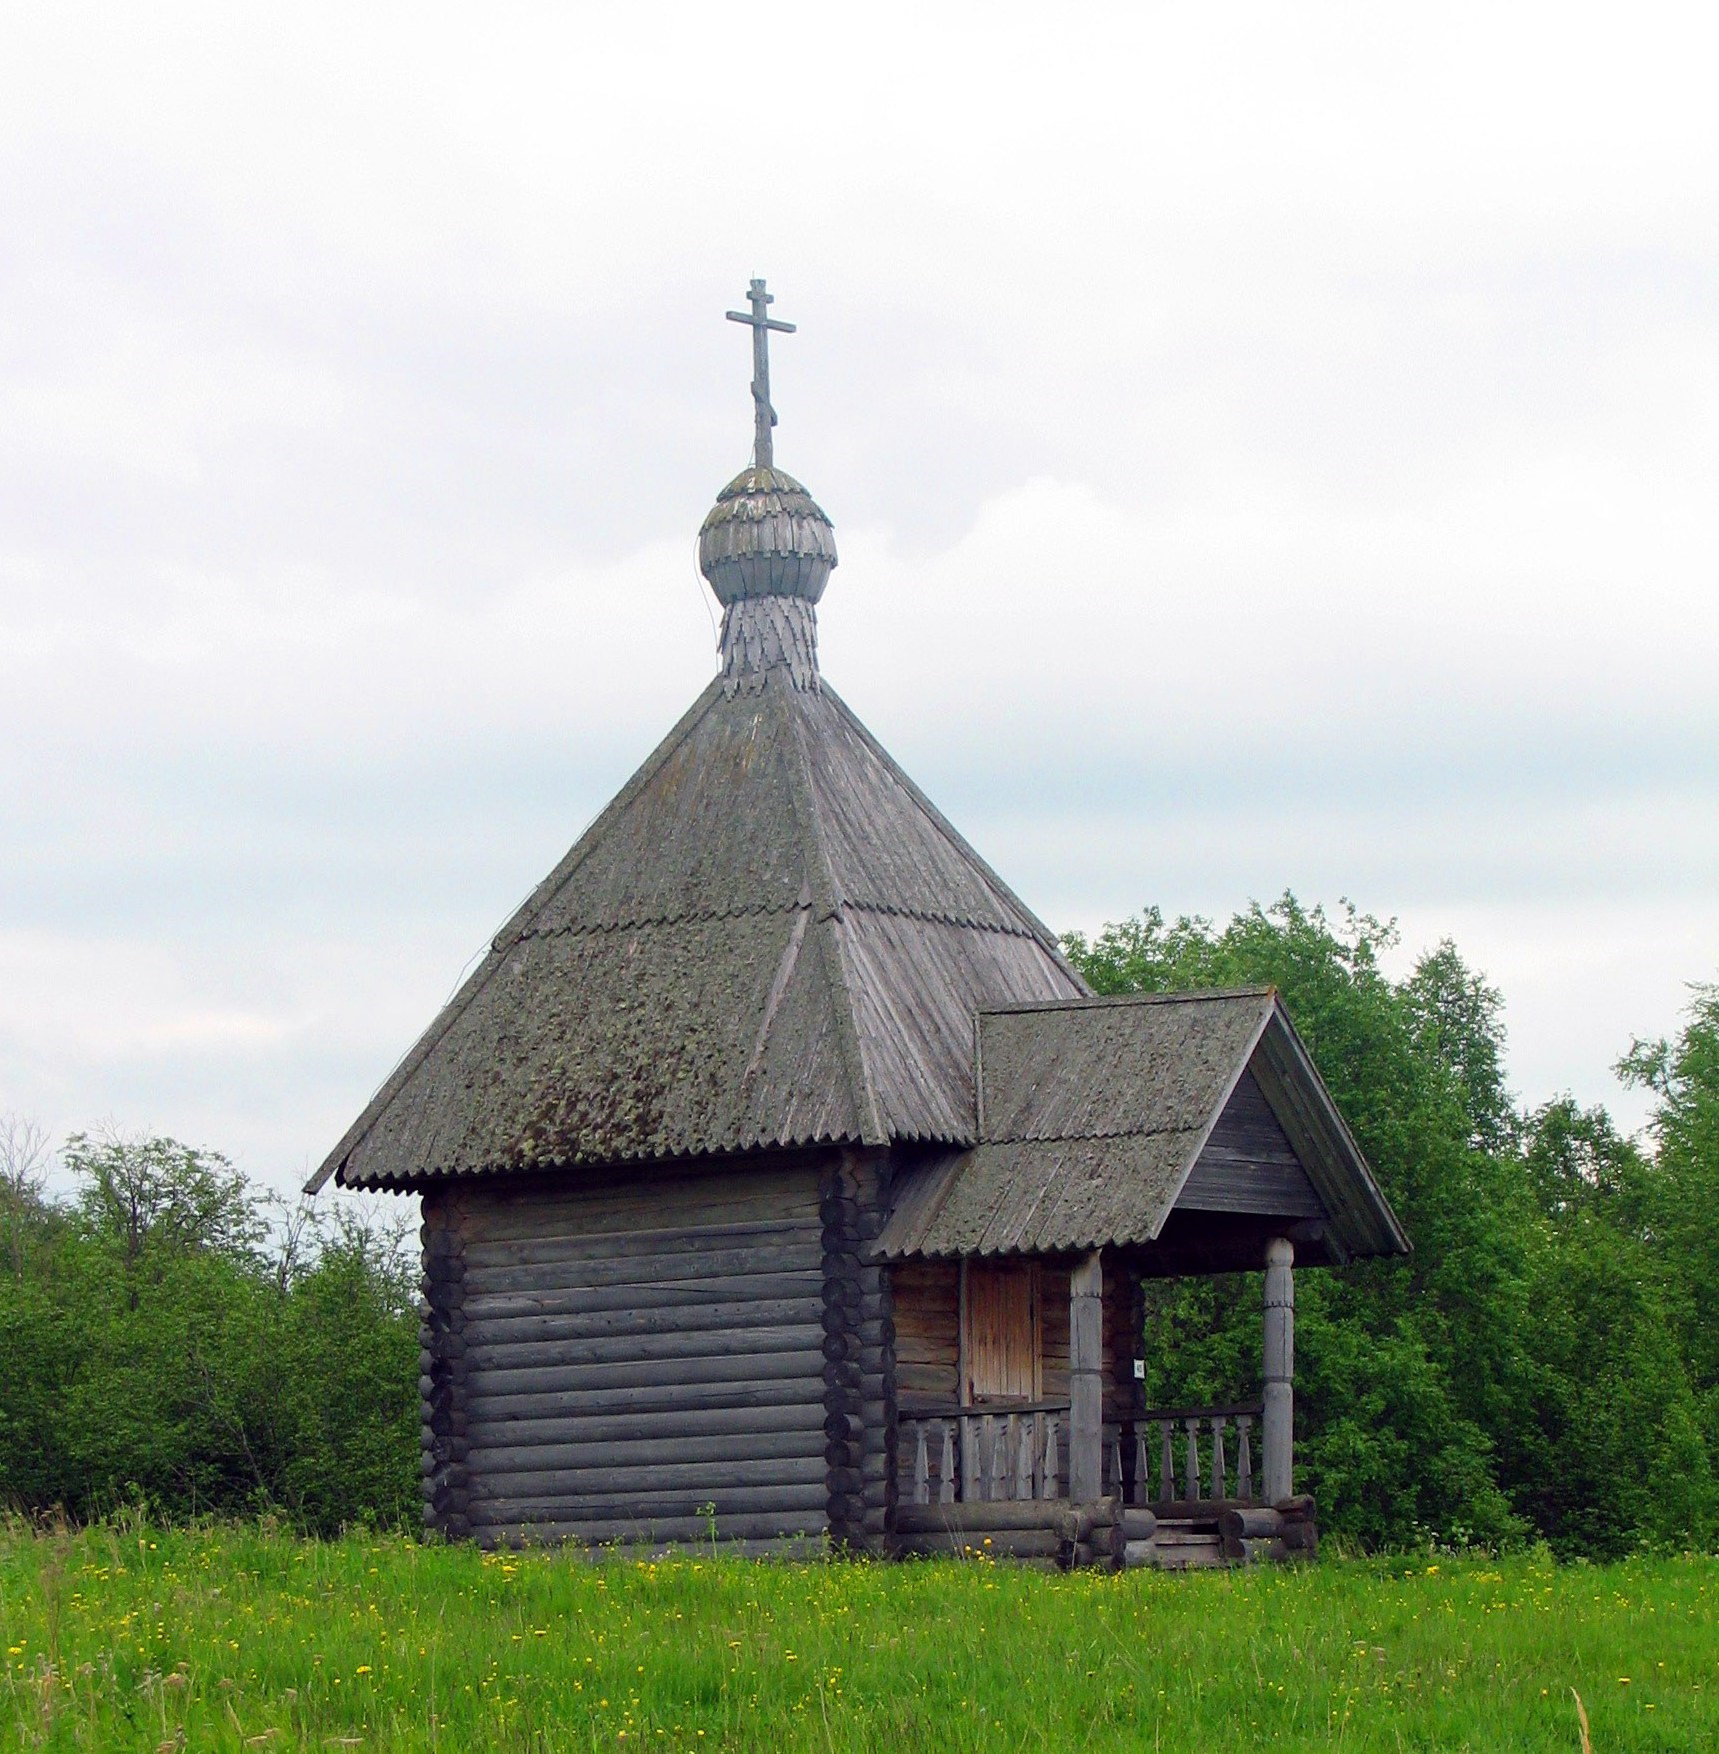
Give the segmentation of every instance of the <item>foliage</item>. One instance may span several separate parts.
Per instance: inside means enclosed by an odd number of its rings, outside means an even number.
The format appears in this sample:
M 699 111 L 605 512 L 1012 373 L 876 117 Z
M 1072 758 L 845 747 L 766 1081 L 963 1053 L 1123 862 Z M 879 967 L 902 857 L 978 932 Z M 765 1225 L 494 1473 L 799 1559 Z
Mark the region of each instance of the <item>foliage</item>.
M 1619 1072 L 1652 1093 L 1657 1108 L 1647 1145 L 1621 1136 L 1606 1113 L 1561 1096 L 1524 1111 L 1505 1086 L 1501 997 L 1444 942 L 1393 978 L 1394 926 L 1346 906 L 1335 919 L 1288 896 L 1219 925 L 1151 911 L 1064 946 L 1097 991 L 1110 993 L 1269 983 L 1277 989 L 1416 1247 L 1412 1258 L 1298 1275 L 1297 1436 L 1299 1479 L 1318 1496 L 1325 1531 L 1377 1550 L 1432 1540 L 1506 1547 L 1539 1537 L 1559 1554 L 1599 1557 L 1710 1546 L 1719 1522 L 1719 986 L 1697 988 L 1678 1036 L 1633 1044 Z M 49 1199 L 41 1129 L 0 1116 L 0 1502 L 87 1518 L 138 1501 L 169 1517 L 268 1508 L 306 1531 L 413 1523 L 417 1507 L 417 1349 L 413 1262 L 405 1235 L 350 1199 L 330 1211 L 264 1200 L 225 1157 L 170 1140 L 74 1135 L 63 1150 L 76 1197 Z M 1147 1295 L 1148 1394 L 1157 1405 L 1253 1399 L 1261 1385 L 1257 1281 L 1157 1281 Z
M 1394 981 L 1381 962 L 1398 945 L 1394 927 L 1348 907 L 1337 921 L 1287 895 L 1268 908 L 1255 905 L 1224 925 L 1148 912 L 1064 948 L 1095 989 L 1105 993 L 1274 984 L 1416 1248 L 1410 1259 L 1297 1275 L 1297 1464 L 1328 1528 L 1374 1545 L 1404 1544 L 1423 1532 L 1500 1544 L 1538 1533 L 1561 1552 L 1611 1558 L 1634 1549 L 1710 1543 L 1719 1511 L 1715 1482 L 1718 1353 L 1698 1330 L 1719 1289 L 1713 1219 L 1719 1167 L 1719 996 L 1706 992 L 1679 1043 L 1637 1044 L 1628 1066 L 1662 1096 L 1656 1159 L 1619 1136 L 1603 1110 L 1580 1111 L 1567 1096 L 1522 1114 L 1505 1088 L 1501 997 L 1444 941 Z M 1160 1404 L 1234 1400 L 1259 1392 L 1258 1291 L 1240 1284 L 1163 1281 L 1148 1296 L 1149 1393 Z
M 1658 1100 L 1653 1129 L 1658 1170 L 1644 1198 L 1641 1217 L 1666 1265 L 1665 1292 L 1671 1303 L 1702 1409 L 1702 1425 L 1710 1455 L 1719 1455 L 1719 1326 L 1713 1319 L 1719 1307 L 1719 984 L 1694 987 L 1684 1029 L 1673 1040 L 1636 1041 L 1619 1066 L 1621 1076 L 1653 1091 Z
M 8 1193 L 17 1245 L 0 1271 L 0 1500 L 89 1516 L 139 1497 L 168 1515 L 273 1506 L 306 1528 L 331 1532 L 351 1520 L 404 1521 L 416 1510 L 416 1332 L 411 1273 L 400 1236 L 343 1210 L 333 1217 L 274 1211 L 224 1158 L 167 1140 L 73 1136 L 63 1156 L 78 1189 L 70 1204 L 48 1203 L 39 1189 Z
M 322 1544 L 235 1526 L 166 1531 L 126 1524 L 65 1535 L 0 1531 L 0 1743 L 121 1750 L 362 1747 L 390 1751 L 659 1746 L 873 1751 L 1044 1748 L 1578 1748 L 1576 1697 L 1604 1750 L 1695 1748 L 1719 1741 L 1719 1562 L 1642 1559 L 1612 1568 L 1555 1566 L 1543 1552 L 1493 1562 L 1434 1555 L 1209 1574 L 1048 1575 L 986 1562 L 788 1565 L 695 1554 L 591 1561 L 559 1551 L 497 1555 L 376 1538 Z

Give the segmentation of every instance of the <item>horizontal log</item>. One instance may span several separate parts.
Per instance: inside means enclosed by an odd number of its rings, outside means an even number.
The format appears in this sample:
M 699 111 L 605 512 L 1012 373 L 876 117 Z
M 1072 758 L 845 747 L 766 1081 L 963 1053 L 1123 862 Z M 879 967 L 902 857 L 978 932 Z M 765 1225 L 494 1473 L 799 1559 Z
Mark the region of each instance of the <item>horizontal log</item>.
M 577 1539 L 587 1545 L 698 1546 L 709 1542 L 708 1524 L 699 1517 L 648 1519 L 573 1519 L 539 1522 L 501 1523 L 486 1521 L 474 1516 L 471 1525 L 474 1535 L 495 1538 L 514 1533 L 529 1541 Z M 738 1515 L 718 1523 L 718 1539 L 751 1537 L 822 1536 L 826 1524 L 816 1511 Z
M 821 1401 L 807 1397 L 783 1406 L 612 1412 L 595 1406 L 586 1414 L 533 1418 L 471 1418 L 467 1434 L 475 1450 L 525 1445 L 575 1446 L 610 1440 L 660 1441 L 707 1436 L 751 1437 L 769 1433 L 810 1432 L 823 1439 L 825 1418 Z
M 1220 1513 L 1218 1519 L 1219 1531 L 1227 1541 L 1274 1537 L 1282 1531 L 1286 1522 L 1284 1514 L 1272 1507 L 1255 1506 L 1228 1508 Z
M 457 1195 L 461 1218 L 468 1226 L 492 1215 L 516 1209 L 530 1212 L 558 1206 L 581 1208 L 607 1199 L 630 1200 L 645 1192 L 663 1203 L 680 1195 L 703 1193 L 709 1205 L 728 1198 L 802 1190 L 814 1201 L 828 1191 L 819 1184 L 827 1164 L 809 1151 L 798 1156 L 708 1158 L 696 1163 L 642 1160 L 631 1163 L 558 1166 L 530 1181 L 516 1176 L 464 1181 Z
M 730 1489 L 754 1485 L 825 1485 L 828 1470 L 820 1455 L 666 1462 L 637 1470 L 631 1479 L 620 1478 L 613 1466 L 557 1466 L 502 1470 L 489 1467 L 471 1470 L 472 1504 L 526 1497 L 553 1496 L 632 1487 L 640 1491 L 698 1490 L 709 1500 Z
M 631 1359 L 652 1360 L 731 1355 L 741 1348 L 758 1353 L 821 1349 L 825 1337 L 819 1324 L 814 1321 L 745 1329 L 744 1334 L 715 1328 L 697 1332 L 612 1336 L 557 1341 L 549 1352 L 538 1339 L 502 1343 L 483 1340 L 473 1350 L 472 1369 L 506 1369 L 522 1366 L 542 1366 L 551 1360 L 557 1365 L 616 1363 Z
M 1143 1507 L 1124 1507 L 1120 1520 L 1126 1541 L 1149 1541 L 1155 1536 L 1157 1529 L 1157 1519 L 1152 1511 Z
M 812 1374 L 760 1381 L 674 1382 L 631 1388 L 602 1387 L 578 1391 L 564 1390 L 522 1394 L 494 1394 L 487 1391 L 492 1376 L 484 1372 L 475 1377 L 463 1401 L 471 1417 L 486 1421 L 639 1412 L 824 1404 L 822 1380 Z
M 1117 1556 L 1110 1542 L 1105 1540 L 1070 1545 L 1065 1543 L 1063 1549 L 1063 1562 L 1068 1569 L 1115 1570 L 1118 1564 Z
M 955 1399 L 958 1386 L 958 1358 L 952 1348 L 946 1355 L 928 1355 L 925 1351 L 903 1349 L 898 1342 L 896 1349 L 896 1362 L 900 1387 L 904 1393 L 921 1395 L 932 1405 L 947 1403 Z
M 907 1535 L 898 1534 L 897 1549 L 905 1555 L 927 1557 L 1056 1558 L 1064 1548 L 1062 1538 L 1055 1530 L 1047 1528 L 1026 1528 L 984 1534 L 974 1531 L 925 1531 Z
M 1310 1494 L 1299 1494 L 1276 1501 L 1274 1508 L 1288 1521 L 1306 1521 L 1314 1519 L 1316 1515 L 1315 1498 Z
M 686 1223 L 635 1225 L 593 1233 L 557 1229 L 553 1220 L 514 1238 L 477 1237 L 468 1242 L 461 1258 L 467 1272 L 482 1272 L 586 1261 L 596 1273 L 630 1273 L 633 1261 L 683 1260 L 689 1263 L 755 1250 L 809 1248 L 822 1255 L 822 1243 L 817 1225 L 789 1215 L 722 1224 Z
M 1066 1422 L 1071 1407 L 1067 1398 L 1058 1400 L 983 1403 L 972 1405 L 944 1404 L 931 1406 L 910 1416 L 916 1419 L 978 1419 L 986 1417 L 1001 1420 L 1013 1415 L 1027 1416 L 1039 1413 L 1057 1414 Z
M 788 1298 L 814 1300 L 821 1298 L 822 1286 L 817 1271 L 789 1266 L 773 1266 L 753 1272 L 691 1278 L 639 1280 L 591 1286 L 574 1279 L 557 1280 L 534 1274 L 509 1287 L 487 1286 L 470 1294 L 461 1306 L 460 1320 L 465 1323 L 535 1315 L 566 1315 L 621 1308 L 689 1306 L 745 1299 Z
M 993 1501 L 976 1501 L 945 1504 L 899 1504 L 895 1525 L 898 1534 L 937 1533 L 974 1534 L 978 1535 L 1024 1529 L 1063 1530 L 1068 1516 L 1077 1515 L 1079 1533 L 1070 1538 L 1087 1538 L 1093 1525 L 1090 1506 L 1075 1512 L 1066 1499 Z
M 644 1359 L 633 1354 L 609 1363 L 565 1364 L 536 1352 L 527 1365 L 500 1369 L 487 1365 L 470 1373 L 467 1392 L 475 1398 L 511 1398 L 541 1394 L 651 1392 L 706 1385 L 723 1389 L 804 1380 L 816 1383 L 821 1394 L 823 1360 L 820 1341 L 797 1351 L 728 1349 L 713 1356 L 684 1355 L 676 1351 L 662 1358 Z M 748 1343 L 756 1337 L 755 1331 L 748 1331 Z
M 897 1364 L 897 1396 L 899 1417 L 904 1421 L 932 1417 L 932 1408 L 946 1400 L 949 1391 L 958 1379 L 953 1366 L 947 1371 L 934 1372 L 902 1368 Z
M 618 1488 L 591 1492 L 490 1498 L 479 1501 L 484 1519 L 495 1524 L 525 1521 L 642 1520 L 654 1517 L 677 1518 L 705 1518 L 704 1505 L 715 1502 L 719 1525 L 728 1515 L 804 1511 L 823 1513 L 827 1496 L 821 1482 L 785 1485 L 757 1484 L 714 1492 L 696 1486 L 666 1491 Z
M 815 1322 L 821 1327 L 821 1306 L 815 1298 L 739 1299 L 691 1306 L 654 1306 L 647 1300 L 640 1308 L 593 1311 L 582 1315 L 497 1317 L 468 1323 L 465 1335 L 467 1352 L 477 1347 L 529 1343 L 538 1344 L 615 1337 L 677 1335 L 710 1330 L 730 1334 L 743 1329 Z
M 1123 1559 L 1124 1569 L 1133 1569 L 1153 1567 L 1157 1562 L 1157 1551 L 1155 1541 L 1149 1538 L 1129 1539 L 1125 1544 Z
M 1183 1422 L 1191 1418 L 1206 1419 L 1216 1416 L 1231 1419 L 1239 1415 L 1253 1415 L 1256 1421 L 1263 1416 L 1263 1403 L 1252 1402 L 1211 1407 L 1197 1407 L 1170 1409 L 1153 1409 L 1132 1415 L 1136 1424 L 1145 1423 L 1150 1424 L 1160 1420 Z
M 496 1205 L 475 1218 L 466 1231 L 466 1250 L 540 1244 L 546 1241 L 612 1243 L 623 1237 L 642 1237 L 659 1247 L 693 1235 L 702 1238 L 755 1232 L 765 1234 L 805 1230 L 821 1235 L 815 1200 L 786 1185 L 742 1195 L 717 1196 L 695 1208 L 670 1196 L 648 1201 L 595 1194 L 563 1200 L 543 1199 L 524 1201 L 511 1210 Z
M 807 1430 L 676 1437 L 664 1436 L 645 1439 L 516 1444 L 499 1441 L 471 1443 L 469 1459 L 474 1477 L 513 1474 L 539 1469 L 651 1468 L 679 1463 L 712 1465 L 729 1460 L 763 1461 L 774 1458 L 818 1457 L 821 1463 L 825 1440 L 817 1424 Z
M 1215 1525 L 1219 1517 L 1226 1509 L 1246 1507 L 1242 1500 L 1231 1499 L 1153 1500 L 1148 1506 L 1161 1522 L 1207 1522 Z

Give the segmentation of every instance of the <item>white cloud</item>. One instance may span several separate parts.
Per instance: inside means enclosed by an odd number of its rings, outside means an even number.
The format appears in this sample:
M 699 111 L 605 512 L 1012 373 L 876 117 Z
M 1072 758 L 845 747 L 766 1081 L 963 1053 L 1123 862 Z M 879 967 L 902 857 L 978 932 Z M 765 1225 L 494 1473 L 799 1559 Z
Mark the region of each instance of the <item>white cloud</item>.
M 1092 925 L 1150 901 L 1216 912 L 1284 887 L 1401 914 L 1417 943 L 1449 932 L 1507 988 L 1519 1085 L 1599 1093 L 1629 1033 L 1670 1027 L 1684 980 L 1715 972 L 1719 516 L 1710 487 L 1719 464 L 1719 117 L 1708 92 L 1715 28 L 1696 8 L 1095 8 L 1055 26 L 1040 7 L 879 6 L 753 21 L 694 6 L 242 8 L 13 9 L 0 90 L 0 952 L 0 1099 L 68 1126 L 104 1116 L 198 1136 L 285 1178 L 315 1159 L 445 994 L 461 963 L 669 725 L 710 671 L 711 626 L 691 569 L 695 525 L 747 442 L 744 343 L 719 315 L 763 271 L 802 330 L 777 350 L 780 454 L 836 516 L 843 553 L 823 618 L 829 675 L 954 817 L 1055 923 Z

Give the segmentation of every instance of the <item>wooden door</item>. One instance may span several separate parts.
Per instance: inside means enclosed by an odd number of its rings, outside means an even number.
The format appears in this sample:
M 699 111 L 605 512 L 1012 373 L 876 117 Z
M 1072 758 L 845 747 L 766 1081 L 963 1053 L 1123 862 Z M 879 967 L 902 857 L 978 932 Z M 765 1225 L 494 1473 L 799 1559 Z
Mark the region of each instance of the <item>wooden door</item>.
M 963 1402 L 970 1405 L 1001 1401 L 1036 1401 L 1041 1395 L 1042 1361 L 1039 1272 L 1036 1262 L 992 1264 L 975 1261 L 967 1263 L 964 1288 L 964 1363 Z

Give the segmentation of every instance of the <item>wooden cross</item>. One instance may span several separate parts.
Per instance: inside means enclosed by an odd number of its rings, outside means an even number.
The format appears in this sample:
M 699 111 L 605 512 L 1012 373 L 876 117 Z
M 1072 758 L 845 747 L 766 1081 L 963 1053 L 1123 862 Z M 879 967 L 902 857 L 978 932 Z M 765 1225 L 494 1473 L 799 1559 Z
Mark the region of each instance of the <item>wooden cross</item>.
M 726 312 L 728 320 L 749 325 L 753 331 L 753 379 L 751 388 L 755 404 L 755 464 L 761 468 L 773 467 L 773 446 L 772 429 L 778 420 L 769 399 L 768 331 L 793 333 L 796 328 L 794 324 L 773 319 L 766 314 L 773 297 L 766 292 L 764 279 L 751 279 L 749 286 L 750 313 Z

